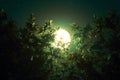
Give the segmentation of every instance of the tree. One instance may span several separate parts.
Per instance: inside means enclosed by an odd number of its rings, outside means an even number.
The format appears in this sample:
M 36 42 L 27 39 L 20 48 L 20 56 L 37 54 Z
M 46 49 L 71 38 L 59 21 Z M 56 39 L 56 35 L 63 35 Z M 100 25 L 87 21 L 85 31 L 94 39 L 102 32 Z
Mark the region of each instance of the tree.
M 119 56 L 120 49 L 119 51 L 120 46 L 119 39 L 120 41 L 120 37 L 118 36 L 120 33 L 120 19 L 119 15 L 117 15 L 114 11 L 110 11 L 105 17 L 95 17 L 93 24 L 90 26 L 86 26 L 82 28 L 81 33 L 79 33 L 77 34 L 77 38 L 81 38 L 81 40 L 77 42 L 82 44 L 81 45 L 79 48 L 79 56 L 74 57 L 75 60 L 75 58 L 79 59 L 78 63 L 77 63 L 79 70 L 80 74 L 82 75 L 81 78 L 81 79 L 86 80 L 115 80 L 119 79 L 120 69 L 120 57 L 117 56 Z
M 19 32 L 18 37 L 19 35 L 19 40 L 21 49 L 21 53 L 20 53 L 18 69 L 19 71 L 18 70 L 19 75 L 18 73 L 20 79 L 21 75 L 23 80 L 24 80 L 28 79 L 27 80 L 39 79 L 46 80 L 50 69 L 49 69 L 48 65 L 51 63 L 47 63 L 46 65 L 48 54 L 48 52 L 46 52 L 46 49 L 50 47 L 51 43 L 50 43 L 53 39 L 53 35 L 52 35 L 54 30 L 53 30 L 51 26 L 51 22 L 50 20 L 46 22 L 45 21 L 45 25 L 41 26 L 36 25 L 35 21 L 35 17 L 34 14 L 31 14 L 30 17 L 27 22 L 25 28 L 21 29 Z M 27 75 L 27 76 L 25 75 L 26 73 Z
M 0 66 L 1 64 L 0 69 L 0 71 L 2 75 L 0 78 L 3 79 L 14 78 L 16 66 L 18 59 L 17 61 L 17 56 L 19 53 L 19 45 L 17 35 L 17 29 L 16 25 L 14 21 L 8 17 L 4 10 L 5 9 L 0 9 Z

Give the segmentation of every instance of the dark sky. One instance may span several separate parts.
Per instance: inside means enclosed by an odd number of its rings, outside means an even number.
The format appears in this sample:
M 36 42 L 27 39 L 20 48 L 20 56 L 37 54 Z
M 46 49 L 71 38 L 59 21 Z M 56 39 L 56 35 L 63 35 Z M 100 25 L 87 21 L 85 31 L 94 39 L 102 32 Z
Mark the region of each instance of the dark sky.
M 31 13 L 34 13 L 36 15 L 37 19 L 38 22 L 42 22 L 48 19 L 53 19 L 55 23 L 67 23 L 76 22 L 80 24 L 89 23 L 91 20 L 93 16 L 93 14 L 100 15 L 105 15 L 110 8 L 114 9 L 118 11 L 120 11 L 120 6 L 119 8 L 120 2 L 120 0 L 0 0 L 0 7 L 5 9 L 5 10 L 9 16 L 13 18 L 16 22 L 20 24 L 20 23 L 24 24 L 24 23 Z

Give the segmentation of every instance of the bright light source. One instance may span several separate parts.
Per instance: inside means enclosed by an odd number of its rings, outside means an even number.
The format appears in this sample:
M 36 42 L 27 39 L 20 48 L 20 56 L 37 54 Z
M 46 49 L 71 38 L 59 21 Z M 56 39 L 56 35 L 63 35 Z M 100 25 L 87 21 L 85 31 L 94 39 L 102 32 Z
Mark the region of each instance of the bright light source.
M 63 49 L 68 47 L 71 41 L 70 35 L 66 30 L 61 29 L 57 30 L 54 34 L 55 34 L 55 37 L 54 41 L 53 46 L 57 48 Z

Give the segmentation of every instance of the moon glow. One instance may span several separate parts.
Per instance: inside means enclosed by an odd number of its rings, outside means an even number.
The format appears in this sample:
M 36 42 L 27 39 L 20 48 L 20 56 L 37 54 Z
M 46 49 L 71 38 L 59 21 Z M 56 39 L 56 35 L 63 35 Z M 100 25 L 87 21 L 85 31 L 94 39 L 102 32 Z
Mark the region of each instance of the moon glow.
M 57 48 L 63 49 L 68 47 L 71 41 L 71 39 L 70 35 L 67 31 L 63 29 L 61 29 L 57 30 L 54 34 L 55 36 L 53 45 L 56 49 Z

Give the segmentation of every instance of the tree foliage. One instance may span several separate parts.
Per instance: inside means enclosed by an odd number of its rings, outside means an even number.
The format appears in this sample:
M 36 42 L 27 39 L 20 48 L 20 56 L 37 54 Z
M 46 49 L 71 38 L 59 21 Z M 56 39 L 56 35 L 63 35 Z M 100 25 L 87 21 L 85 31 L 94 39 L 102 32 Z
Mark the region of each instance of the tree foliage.
M 77 35 L 77 38 L 80 38 L 80 41 L 77 42 L 81 44 L 81 46 L 79 48 L 79 52 L 76 52 L 80 55 L 79 57 L 77 56 L 79 60 L 77 64 L 80 71 L 79 70 L 81 76 L 81 80 L 117 80 L 119 78 L 120 70 L 120 51 L 120 41 L 119 43 L 120 37 L 119 38 L 120 30 L 120 17 L 116 12 L 112 11 L 111 11 L 104 17 L 94 17 L 94 21 L 93 24 L 85 26 L 85 27 L 75 29 L 79 30 L 78 33 L 74 35 Z M 73 58 L 76 59 L 76 57 Z M 80 31 L 81 29 L 81 32 L 79 32 Z
M 44 23 L 44 25 L 39 25 L 36 23 L 36 19 L 34 14 L 31 14 L 26 22 L 25 26 L 22 28 L 17 29 L 19 28 L 18 27 L 14 21 L 10 18 L 9 18 L 3 9 L 0 9 L 0 72 L 2 73 L 2 77 L 0 77 L 1 80 L 3 79 L 10 80 L 115 80 L 119 79 L 120 69 L 120 37 L 120 16 L 114 11 L 110 11 L 106 16 L 100 17 L 95 16 L 93 20 L 93 23 L 89 24 L 88 24 L 84 27 L 82 27 L 76 24 L 73 24 L 72 26 L 75 33 L 72 40 L 72 44 L 70 48 L 66 49 L 64 49 L 54 48 L 51 44 L 54 40 L 54 31 L 58 29 L 53 27 L 52 20 L 49 20 Z

